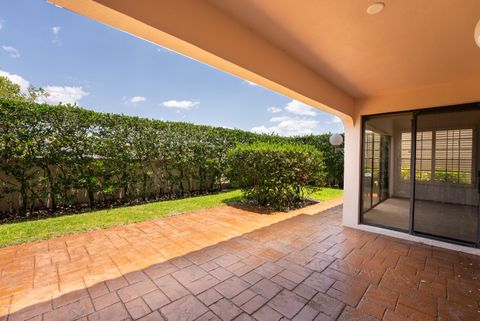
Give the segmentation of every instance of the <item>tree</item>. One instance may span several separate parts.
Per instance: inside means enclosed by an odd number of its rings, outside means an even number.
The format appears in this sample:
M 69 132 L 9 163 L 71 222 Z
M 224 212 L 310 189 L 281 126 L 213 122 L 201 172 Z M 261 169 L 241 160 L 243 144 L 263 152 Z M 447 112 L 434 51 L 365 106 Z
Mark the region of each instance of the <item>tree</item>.
M 35 102 L 38 98 L 43 97 L 48 97 L 48 93 L 41 87 L 37 88 L 31 85 L 24 94 L 21 89 L 20 85 L 13 82 L 8 78 L 0 75 L 0 98 L 23 100 L 21 101 Z
M 14 98 L 18 98 L 22 97 L 20 85 L 16 84 L 11 81 L 6 77 L 0 76 L 0 95 L 2 98 L 6 98 L 10 99 Z

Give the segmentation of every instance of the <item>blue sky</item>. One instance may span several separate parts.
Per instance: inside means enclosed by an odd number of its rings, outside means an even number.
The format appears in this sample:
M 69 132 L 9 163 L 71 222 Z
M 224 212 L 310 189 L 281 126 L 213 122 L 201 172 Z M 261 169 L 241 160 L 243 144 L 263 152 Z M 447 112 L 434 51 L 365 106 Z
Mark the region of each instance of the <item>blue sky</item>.
M 111 112 L 165 120 L 180 121 L 263 132 L 273 132 L 283 135 L 298 135 L 312 133 L 343 132 L 343 126 L 337 118 L 284 96 L 140 39 L 40 0 L 1 0 L 0 5 L 0 75 L 8 77 L 25 88 L 29 85 L 45 88 L 50 95 L 44 100 L 48 103 L 76 103 L 85 108 L 103 112 Z

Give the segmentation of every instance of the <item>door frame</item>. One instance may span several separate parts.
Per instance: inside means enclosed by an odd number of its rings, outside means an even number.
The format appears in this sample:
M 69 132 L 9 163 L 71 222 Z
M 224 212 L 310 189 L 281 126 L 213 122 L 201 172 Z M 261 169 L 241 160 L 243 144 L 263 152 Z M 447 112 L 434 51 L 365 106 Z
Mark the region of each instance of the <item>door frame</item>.
M 416 171 L 416 154 L 417 148 L 416 144 L 417 136 L 417 120 L 419 115 L 437 114 L 447 112 L 456 112 L 474 110 L 480 110 L 480 102 L 434 107 L 416 109 L 404 111 L 374 114 L 361 116 L 361 133 L 360 137 L 361 141 L 360 158 L 359 207 L 359 222 L 362 224 L 384 228 L 392 230 L 399 231 L 430 239 L 438 240 L 461 245 L 480 248 L 480 196 L 479 197 L 477 225 L 477 240 L 475 243 L 422 233 L 414 231 L 415 199 L 415 193 L 416 183 L 415 179 Z M 409 227 L 408 231 L 381 225 L 364 223 L 363 220 L 363 196 L 364 162 L 364 145 L 366 122 L 368 119 L 385 116 L 394 115 L 400 115 L 403 114 L 412 114 L 411 133 L 411 142 L 410 185 L 410 195 L 409 199 L 410 203 L 409 214 Z M 475 168 L 474 178 L 477 190 L 480 194 L 480 168 Z M 476 147 L 480 142 L 476 143 L 474 151 L 474 158 L 480 158 L 480 148 Z M 478 165 L 478 159 L 475 160 Z

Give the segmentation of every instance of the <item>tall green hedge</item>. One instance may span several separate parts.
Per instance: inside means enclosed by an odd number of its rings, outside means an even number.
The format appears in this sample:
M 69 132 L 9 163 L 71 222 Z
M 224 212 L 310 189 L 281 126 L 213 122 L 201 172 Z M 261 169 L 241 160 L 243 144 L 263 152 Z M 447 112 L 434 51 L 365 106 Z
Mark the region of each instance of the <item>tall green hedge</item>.
M 327 186 L 343 188 L 344 168 L 344 150 L 343 145 L 336 147 L 332 146 L 329 141 L 331 134 L 324 134 L 322 135 L 312 135 L 296 137 L 292 137 L 292 141 L 301 144 L 309 145 L 313 146 L 322 152 L 324 166 L 326 173 L 325 182 Z
M 271 135 L 261 135 L 244 131 L 174 122 L 167 122 L 113 114 L 100 113 L 68 105 L 53 106 L 9 99 L 0 99 L 0 153 L 2 157 L 0 165 L 0 204 L 10 199 L 12 194 L 19 194 L 20 213 L 26 213 L 41 208 L 52 211 L 78 203 L 78 195 L 83 193 L 89 207 L 113 203 L 137 201 L 160 198 L 170 198 L 193 193 L 202 193 L 218 190 L 225 179 L 227 151 L 239 144 L 250 144 L 257 141 L 276 143 L 306 143 L 316 142 L 315 136 L 300 138 L 288 138 Z M 9 213 L 15 208 L 12 203 Z

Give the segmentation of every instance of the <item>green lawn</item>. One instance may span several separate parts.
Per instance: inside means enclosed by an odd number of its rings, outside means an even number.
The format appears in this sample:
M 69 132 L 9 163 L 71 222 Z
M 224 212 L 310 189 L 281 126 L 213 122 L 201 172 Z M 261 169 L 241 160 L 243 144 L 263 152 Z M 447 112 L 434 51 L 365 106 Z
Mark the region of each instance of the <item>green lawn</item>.
M 341 189 L 327 188 L 323 188 L 318 192 L 308 195 L 308 197 L 317 200 L 327 200 L 335 198 L 342 197 L 343 195 L 343 190 Z
M 210 208 L 222 205 L 229 202 L 241 200 L 241 193 L 238 189 L 234 191 L 226 192 L 204 196 L 194 197 L 169 201 L 162 201 L 141 205 L 89 212 L 82 214 L 77 214 L 30 221 L 7 223 L 0 225 L 0 247 L 20 243 L 51 238 L 57 236 L 65 235 L 79 232 L 98 229 L 144 221 L 160 217 L 193 211 L 206 208 Z M 308 196 L 317 200 L 325 200 L 342 196 L 343 191 L 335 189 L 325 188 L 318 192 Z

